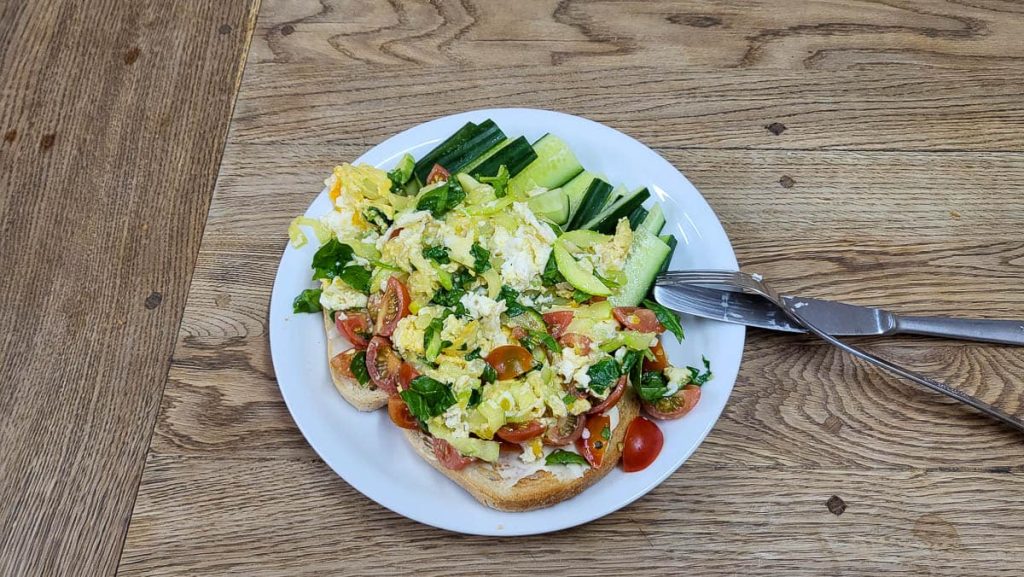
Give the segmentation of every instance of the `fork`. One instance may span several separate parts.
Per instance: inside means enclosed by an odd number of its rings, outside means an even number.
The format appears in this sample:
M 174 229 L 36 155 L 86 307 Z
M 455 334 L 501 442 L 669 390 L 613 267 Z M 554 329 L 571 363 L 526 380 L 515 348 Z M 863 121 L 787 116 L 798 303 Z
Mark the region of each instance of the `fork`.
M 985 414 L 1019 431 L 1024 432 L 1024 421 L 963 391 L 932 379 L 868 352 L 858 347 L 846 343 L 822 331 L 803 317 L 798 309 L 785 300 L 758 275 L 753 275 L 738 271 L 710 270 L 692 270 L 690 271 L 671 271 L 660 274 L 656 280 L 656 286 L 694 285 L 720 289 L 732 292 L 740 292 L 758 295 L 768 300 L 784 311 L 793 321 L 801 325 L 814 335 L 836 347 L 858 358 L 968 405 Z

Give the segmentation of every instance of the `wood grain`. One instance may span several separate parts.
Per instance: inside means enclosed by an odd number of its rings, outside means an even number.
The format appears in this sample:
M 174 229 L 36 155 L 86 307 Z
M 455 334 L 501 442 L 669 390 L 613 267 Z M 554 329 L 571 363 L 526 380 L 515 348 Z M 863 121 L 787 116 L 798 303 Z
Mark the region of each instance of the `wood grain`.
M 1017 575 L 1024 559 L 1023 520 L 1015 514 L 1024 495 L 1024 480 L 1018 473 L 780 468 L 724 468 L 689 465 L 639 501 L 607 517 L 572 530 L 514 540 L 456 535 L 406 520 L 358 494 L 316 459 L 255 460 L 155 457 L 148 463 L 120 572 L 123 577 L 138 575 L 392 575 L 414 569 L 417 575 L 494 574 L 497 559 L 508 574 L 622 575 L 701 574 L 868 575 Z
M 584 63 L 631 67 L 676 61 L 689 67 L 750 68 L 761 70 L 841 69 L 891 67 L 1003 69 L 1021 66 L 1020 28 L 1024 18 L 1024 8 L 1012 1 L 974 2 L 934 1 L 916 2 L 722 1 L 704 0 L 684 2 L 660 1 L 522 0 L 498 5 L 488 0 L 434 2 L 341 0 L 320 1 L 270 2 L 259 20 L 251 61 L 282 63 L 315 62 L 322 65 L 341 66 L 366 63 L 391 69 L 453 64 L 501 67 L 516 65 L 571 67 Z
M 0 4 L 0 271 L 0 534 L 0 575 L 111 575 L 116 567 L 162 390 L 242 65 L 244 48 L 254 22 L 254 2 L 11 2 Z

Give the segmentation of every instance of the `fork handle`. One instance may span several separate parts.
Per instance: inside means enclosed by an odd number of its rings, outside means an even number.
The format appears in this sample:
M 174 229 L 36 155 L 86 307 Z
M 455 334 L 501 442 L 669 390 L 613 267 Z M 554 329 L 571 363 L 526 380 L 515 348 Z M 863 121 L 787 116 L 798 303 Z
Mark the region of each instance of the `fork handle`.
M 1024 321 L 964 319 L 956 318 L 938 317 L 896 316 L 894 333 L 905 333 L 941 337 L 948 337 L 975 341 L 990 342 L 1014 345 L 1024 345 Z

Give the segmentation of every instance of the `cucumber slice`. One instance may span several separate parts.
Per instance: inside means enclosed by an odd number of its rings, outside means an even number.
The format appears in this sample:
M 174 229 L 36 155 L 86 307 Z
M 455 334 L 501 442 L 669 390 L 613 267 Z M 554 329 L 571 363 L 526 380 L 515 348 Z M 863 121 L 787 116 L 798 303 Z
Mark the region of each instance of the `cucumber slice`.
M 448 154 L 468 141 L 480 131 L 478 125 L 472 122 L 468 122 L 452 135 L 422 157 L 415 165 L 413 173 L 421 183 L 425 182 L 426 177 L 433 166 L 442 156 Z
M 631 229 L 636 230 L 640 224 L 646 217 L 648 215 L 648 211 L 643 206 L 639 206 L 629 216 L 629 220 Z
M 590 221 L 582 225 L 581 228 L 593 230 L 606 234 L 613 234 L 620 219 L 626 218 L 648 198 L 650 194 L 647 188 L 642 188 L 637 191 L 626 195 L 616 201 Z
M 527 202 L 528 207 L 538 216 L 560 225 L 565 224 L 569 217 L 569 199 L 562 189 L 557 188 L 530 198 Z
M 635 232 L 644 231 L 654 236 L 658 235 L 665 224 L 665 220 L 662 208 L 656 203 L 650 210 L 648 215 L 637 228 Z
M 461 171 L 472 162 L 485 154 L 494 146 L 505 139 L 505 135 L 497 125 L 492 120 L 486 120 L 478 126 L 478 133 L 463 144 L 439 158 L 437 162 L 450 173 L 454 174 Z
M 506 324 L 512 327 L 521 327 L 530 331 L 547 331 L 547 327 L 541 314 L 536 310 L 530 307 L 524 307 L 523 314 L 508 318 Z
M 583 170 L 579 162 L 570 148 L 563 140 L 552 134 L 547 134 L 532 145 L 538 157 L 527 166 L 509 182 L 509 190 L 514 194 L 523 194 L 538 187 L 552 189 L 560 186 L 568 182 Z
M 561 187 L 569 197 L 570 203 L 570 215 L 575 213 L 582 201 L 591 183 L 598 176 L 586 170 L 579 174 Z
M 637 230 L 634 235 L 633 241 L 623 269 L 627 281 L 607 300 L 614 306 L 636 306 L 645 298 L 662 266 L 665 259 L 671 251 L 668 245 L 655 235 L 643 230 Z
M 612 189 L 611 185 L 596 177 L 592 181 L 578 209 L 574 212 L 567 228 L 570 230 L 582 228 L 581 225 L 589 221 L 598 215 L 606 203 Z
M 664 260 L 663 264 L 658 274 L 665 272 L 669 269 L 670 263 L 678 243 L 677 238 L 673 235 L 669 234 L 658 237 L 669 246 L 670 250 L 669 254 Z
M 611 290 L 598 279 L 595 275 L 583 269 L 562 244 L 556 242 L 553 248 L 553 252 L 559 271 L 570 284 L 577 289 L 591 295 L 600 296 L 611 296 Z
M 467 165 L 467 166 L 463 168 L 463 173 L 470 174 L 475 174 L 475 169 L 481 164 L 499 151 L 508 146 L 513 142 L 513 139 L 506 139 L 494 146 L 483 155 Z
M 515 176 L 536 159 L 537 155 L 525 137 L 520 136 L 512 141 L 492 155 L 488 157 L 475 168 L 466 170 L 478 177 L 483 176 L 491 177 L 497 175 L 501 165 L 505 165 L 510 176 Z
M 559 239 L 581 248 L 589 248 L 598 244 L 601 244 L 610 240 L 609 236 L 590 230 L 582 229 L 565 232 Z

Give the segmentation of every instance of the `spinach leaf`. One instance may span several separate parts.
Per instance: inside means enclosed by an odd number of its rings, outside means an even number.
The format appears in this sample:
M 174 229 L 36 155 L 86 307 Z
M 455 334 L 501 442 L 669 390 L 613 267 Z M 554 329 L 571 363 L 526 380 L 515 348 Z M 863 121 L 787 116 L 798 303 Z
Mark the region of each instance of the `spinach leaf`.
M 629 374 L 633 367 L 641 360 L 643 353 L 639 351 L 636 351 L 628 348 L 621 362 L 621 374 Z
M 646 308 L 653 312 L 660 323 L 669 331 L 676 336 L 678 341 L 682 342 L 684 338 L 684 331 L 679 321 L 678 317 L 674 312 L 663 306 L 651 300 L 645 299 L 642 304 Z
M 318 288 L 303 290 L 293 301 L 293 313 L 311 313 L 323 310 L 319 301 L 322 290 Z
M 478 178 L 480 182 L 491 185 L 494 190 L 496 198 L 501 198 L 507 195 L 507 187 L 510 176 L 508 169 L 505 165 L 500 165 L 499 169 L 496 175 L 492 177 L 482 176 Z
M 363 210 L 362 215 L 365 220 L 373 225 L 378 233 L 383 233 L 391 225 L 392 221 L 388 218 L 384 212 L 374 206 L 370 206 Z
M 545 331 L 534 331 L 530 330 L 528 333 L 528 339 L 535 343 L 543 344 L 549 351 L 559 353 L 561 349 L 555 339 L 550 334 Z
M 703 373 L 695 367 L 687 366 L 686 368 L 691 372 L 691 383 L 701 386 L 711 379 L 713 375 L 710 369 L 710 361 L 702 355 L 702 359 L 705 370 Z
M 456 402 L 455 397 L 451 390 L 450 386 L 426 376 L 418 376 L 411 381 L 408 389 L 399 393 L 408 406 L 410 411 L 414 416 L 422 421 L 441 414 Z
M 575 302 L 579 303 L 583 303 L 589 300 L 592 295 L 578 289 L 575 289 L 572 297 Z
M 491 268 L 490 257 L 490 252 L 478 243 L 473 243 L 470 251 L 474 259 L 474 269 L 477 274 L 482 274 Z
M 489 363 L 485 363 L 483 372 L 481 378 L 483 383 L 494 383 L 497 379 L 497 374 L 495 370 Z
M 599 395 L 616 383 L 620 375 L 619 364 L 612 358 L 605 358 L 588 368 L 587 374 L 590 378 L 589 386 L 590 390 Z
M 450 178 L 449 180 L 433 189 L 426 192 L 419 200 L 416 205 L 417 210 L 429 210 L 435 218 L 440 218 L 463 201 L 466 195 L 461 185 L 456 178 Z
M 326 279 L 331 279 L 340 275 L 345 266 L 351 261 L 353 254 L 353 250 L 349 245 L 343 244 L 333 237 L 332 239 L 320 247 L 315 254 L 312 261 L 312 267 L 314 271 L 313 280 Z
M 503 285 L 498 296 L 498 300 L 503 300 L 506 304 L 506 313 L 510 318 L 518 316 L 524 313 L 526 309 L 523 305 L 518 302 L 519 293 L 507 285 Z
M 421 251 L 424 258 L 431 260 L 439 264 L 448 264 L 450 261 L 448 248 L 443 246 L 434 246 L 425 248 Z
M 662 398 L 668 390 L 666 380 L 661 372 L 653 371 L 643 372 L 639 385 L 634 388 L 642 400 L 650 402 L 654 402 Z
M 565 280 L 563 276 L 557 268 L 557 264 L 552 253 L 547 261 L 543 272 L 541 276 L 542 284 L 548 287 L 553 286 Z
M 480 348 L 478 347 L 468 353 L 465 357 L 465 361 L 471 361 L 477 359 L 482 358 L 480 354 Z
M 550 465 L 561 464 L 565 465 L 572 464 L 589 466 L 589 464 L 584 457 L 576 453 L 562 449 L 554 451 L 547 456 L 545 460 L 545 465 Z
M 434 363 L 443 347 L 443 342 L 441 338 L 441 333 L 443 329 L 443 321 L 439 318 L 434 318 L 429 324 L 424 333 L 424 339 L 425 357 L 428 362 Z
M 482 389 L 480 388 L 472 389 L 469 399 L 467 407 L 472 408 L 480 404 L 482 400 Z
M 415 160 L 410 153 L 406 153 L 394 168 L 386 174 L 391 182 L 391 192 L 396 193 L 401 193 L 403 187 L 411 178 L 415 164 Z
M 343 268 L 338 276 L 347 284 L 353 288 L 365 294 L 369 294 L 371 273 L 366 269 L 361 266 L 355 265 L 351 265 Z
M 370 381 L 368 370 L 366 364 L 366 351 L 359 350 L 353 357 L 350 364 L 350 369 L 357 381 L 362 386 L 366 386 Z
M 462 296 L 466 294 L 465 287 L 473 278 L 464 270 L 460 269 L 459 271 L 451 275 L 451 289 L 441 288 L 437 290 L 431 300 L 436 304 L 447 307 L 454 307 L 456 315 L 461 317 L 465 315 L 465 307 L 459 302 Z

